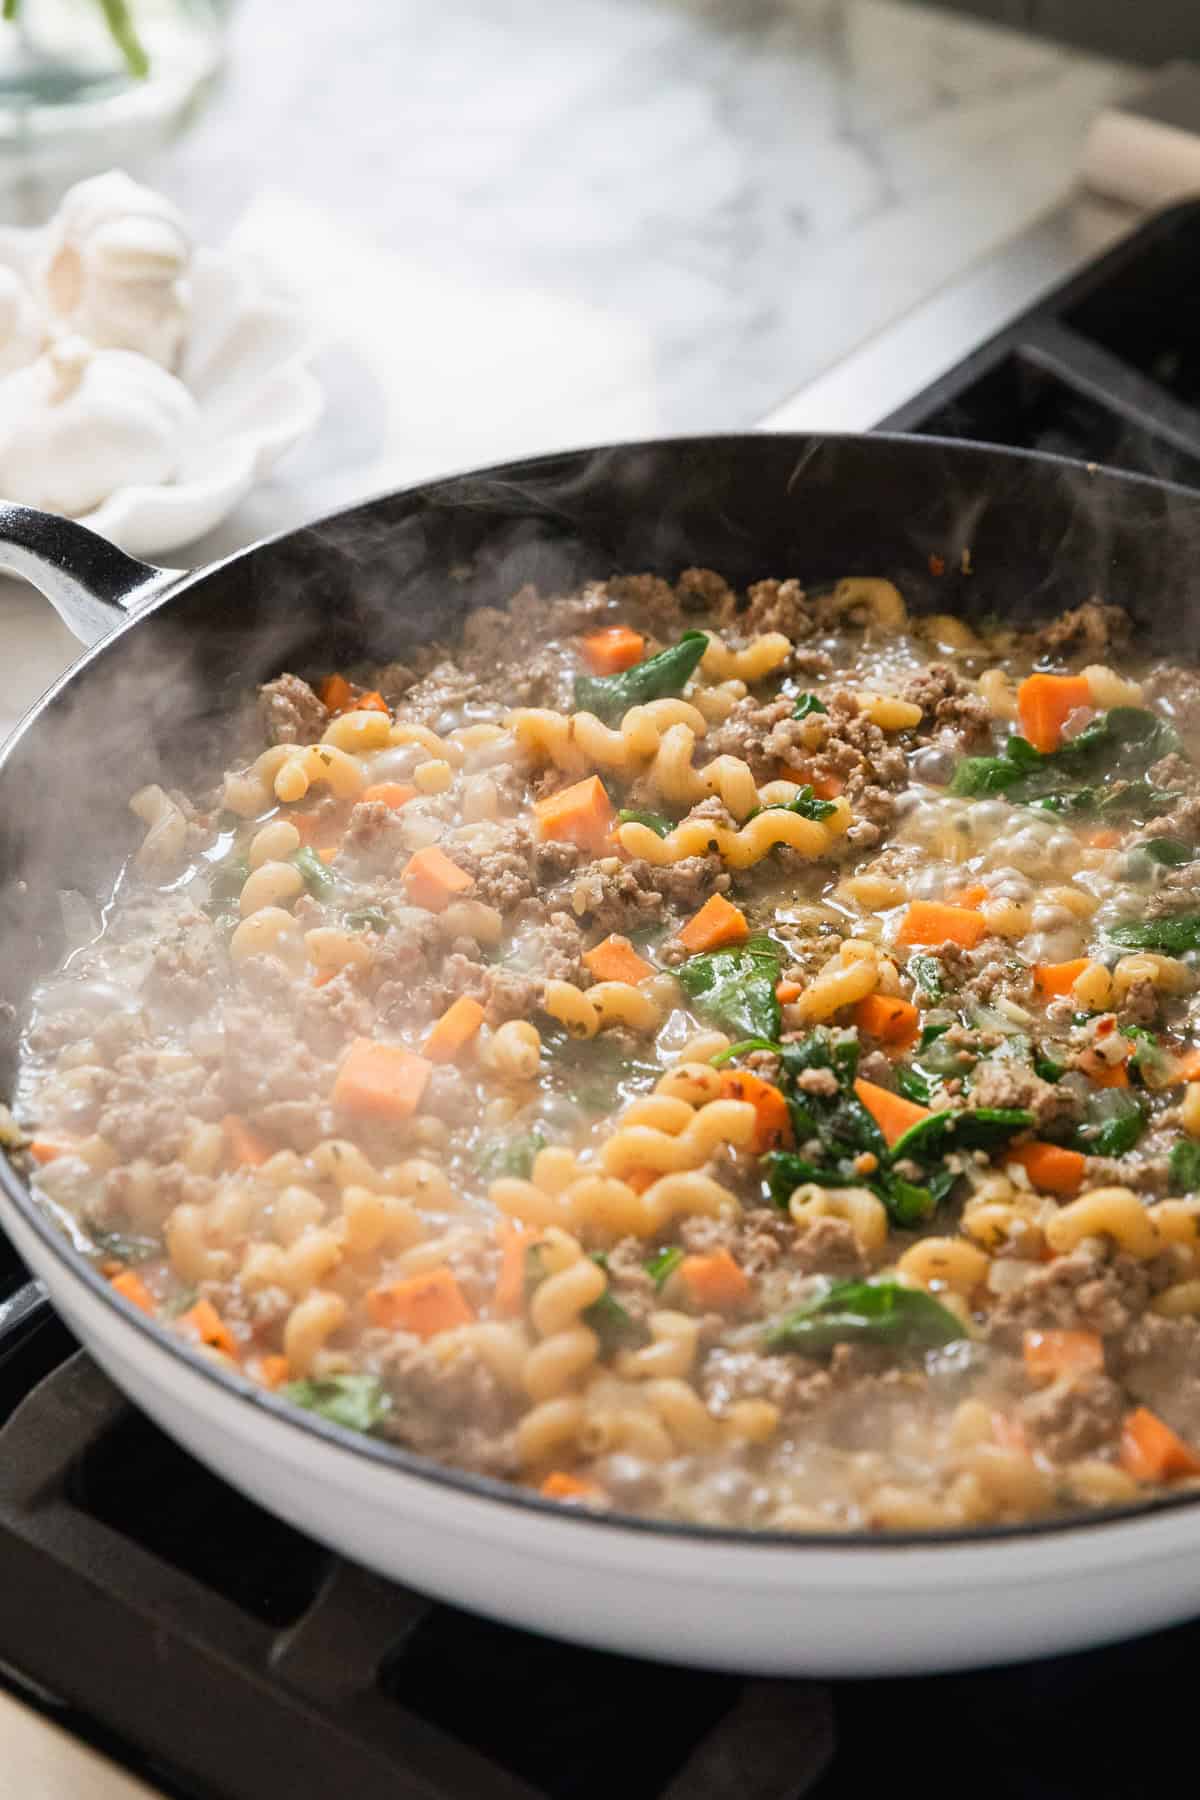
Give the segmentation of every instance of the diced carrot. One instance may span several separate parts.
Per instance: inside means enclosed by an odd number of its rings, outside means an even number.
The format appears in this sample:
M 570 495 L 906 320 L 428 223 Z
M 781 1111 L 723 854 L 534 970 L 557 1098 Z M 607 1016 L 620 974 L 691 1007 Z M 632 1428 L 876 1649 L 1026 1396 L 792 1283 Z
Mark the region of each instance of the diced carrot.
M 687 1289 L 690 1299 L 698 1307 L 720 1311 L 735 1310 L 749 1299 L 752 1290 L 750 1281 L 727 1249 L 721 1248 L 710 1253 L 687 1255 L 680 1263 L 677 1271 Z
M 794 1140 L 790 1115 L 786 1100 L 778 1088 L 751 1070 L 726 1070 L 721 1071 L 720 1097 L 744 1102 L 754 1106 L 756 1117 L 756 1131 L 751 1147 L 756 1154 L 791 1146 Z
M 655 973 L 654 966 L 638 954 L 627 937 L 612 934 L 583 955 L 582 961 L 597 981 L 615 981 L 636 985 Z
M 989 890 L 982 884 L 974 884 L 947 894 L 946 899 L 952 904 L 970 909 L 976 908 L 989 898 Z
M 711 896 L 691 919 L 687 921 L 676 935 L 690 955 L 745 941 L 750 936 L 749 926 L 741 911 L 721 895 L 717 894 Z
M 1035 1141 L 1003 1153 L 1004 1162 L 1015 1162 L 1024 1167 L 1036 1189 L 1062 1196 L 1074 1196 L 1078 1191 L 1084 1178 L 1085 1158 L 1080 1152 L 1049 1143 Z
M 566 1471 L 556 1470 L 547 1475 L 541 1484 L 539 1491 L 543 1497 L 561 1501 L 583 1500 L 600 1495 L 600 1490 L 596 1485 Z
M 392 809 L 399 809 L 415 797 L 418 790 L 410 785 L 397 782 L 382 782 L 370 785 L 364 789 L 360 797 L 362 801 L 382 804 Z
M 568 841 L 595 853 L 605 848 L 617 816 L 599 776 L 594 775 L 533 804 L 540 835 L 543 839 Z
M 981 914 L 976 911 L 943 902 L 916 900 L 910 903 L 901 925 L 897 940 L 898 946 L 937 945 L 950 940 L 967 948 L 973 948 L 987 932 L 987 926 Z
M 341 674 L 331 674 L 320 685 L 318 693 L 320 699 L 330 713 L 335 713 L 346 709 L 351 705 L 353 691 L 349 682 Z
M 1094 1085 L 1100 1088 L 1129 1088 L 1130 1081 L 1126 1063 L 1109 1064 L 1097 1059 L 1088 1064 L 1085 1071 Z
M 261 1356 L 250 1368 L 249 1372 L 265 1386 L 272 1389 L 279 1387 L 287 1379 L 290 1371 L 288 1359 L 284 1354 L 272 1353 Z
M 431 1062 L 452 1062 L 458 1054 L 477 1033 L 484 1020 L 485 1009 L 477 1000 L 463 994 L 442 1014 L 425 1038 L 422 1048 L 425 1055 Z
M 1028 1440 L 1023 1426 L 1019 1419 L 994 1410 L 991 1415 L 992 1436 L 995 1443 L 1003 1448 L 1028 1453 Z
M 1180 1054 L 1174 1061 L 1171 1077 L 1172 1083 L 1200 1081 L 1200 1048 L 1192 1048 Z
M 778 982 L 775 989 L 775 998 L 782 1004 L 789 1004 L 798 999 L 803 991 L 802 983 L 792 980 Z
M 832 800 L 838 798 L 844 790 L 844 781 L 836 775 L 817 775 L 811 777 L 809 783 L 812 787 L 816 798 L 824 800 Z
M 412 854 L 401 873 L 412 904 L 433 912 L 442 912 L 458 894 L 466 893 L 473 885 L 473 878 L 457 865 L 438 846 L 429 846 Z
M 381 693 L 376 690 L 370 690 L 357 696 L 353 702 L 353 711 L 378 711 L 390 715 L 391 710 Z
M 903 998 L 873 994 L 860 1001 L 854 1009 L 854 1022 L 860 1030 L 899 1050 L 908 1049 L 916 1039 L 919 1031 L 919 1013 L 917 1007 Z
M 875 1121 L 889 1147 L 898 1141 L 910 1128 L 931 1115 L 931 1109 L 924 1107 L 863 1078 L 858 1078 L 853 1085 L 857 1097 Z
M 1120 1449 L 1120 1463 L 1127 1473 L 1142 1481 L 1161 1481 L 1176 1475 L 1200 1475 L 1200 1457 L 1162 1420 L 1145 1406 L 1140 1406 L 1127 1415 L 1123 1422 Z
M 642 660 L 646 643 L 643 635 L 623 624 L 602 629 L 585 637 L 582 644 L 583 655 L 593 673 L 597 675 L 606 675 L 624 671 Z
M 1066 1329 L 1025 1330 L 1023 1337 L 1023 1353 L 1026 1372 L 1029 1380 L 1037 1384 L 1047 1383 L 1059 1378 L 1104 1371 L 1104 1349 L 1101 1337 L 1093 1331 Z
M 338 853 L 337 847 L 321 847 L 316 849 L 316 854 L 321 862 L 327 866 L 331 864 L 337 857 Z
M 257 1134 L 239 1115 L 226 1114 L 222 1121 L 229 1158 L 235 1166 L 258 1166 L 267 1161 L 274 1153 L 273 1147 Z
M 1063 728 L 1071 713 L 1079 709 L 1093 706 L 1091 687 L 1086 677 L 1035 673 L 1022 682 L 1018 690 L 1018 717 L 1023 735 L 1034 748 L 1044 753 L 1056 751 L 1063 742 Z
M 661 1171 L 643 1168 L 630 1170 L 623 1177 L 625 1184 L 638 1194 L 646 1192 L 660 1177 Z
M 316 974 L 312 978 L 312 987 L 319 989 L 335 979 L 339 971 L 334 969 L 327 969 Z
M 157 1312 L 156 1302 L 145 1284 L 135 1271 L 127 1269 L 111 1278 L 111 1286 L 134 1306 L 152 1316 Z
M 537 1234 L 533 1229 L 509 1218 L 503 1218 L 497 1223 L 496 1234 L 501 1254 L 493 1301 L 493 1309 L 501 1317 L 510 1318 L 518 1316 L 524 1311 L 526 1283 L 526 1253 Z
M 238 1344 L 228 1325 L 223 1321 L 209 1300 L 201 1299 L 177 1320 L 178 1328 L 186 1335 L 207 1346 L 218 1350 L 237 1361 L 239 1355 Z
M 1102 828 L 1093 830 L 1086 834 L 1083 841 L 1087 847 L 1097 849 L 1110 849 L 1119 846 L 1123 838 L 1123 832 L 1113 828 Z
M 343 1057 L 332 1091 L 334 1105 L 357 1116 L 397 1121 L 409 1118 L 418 1108 L 433 1067 L 430 1061 L 401 1047 L 358 1037 Z
M 1090 966 L 1090 959 L 1083 957 L 1059 963 L 1033 966 L 1035 984 L 1040 993 L 1047 997 L 1061 997 L 1070 994 L 1075 980 Z
M 62 1156 L 72 1154 L 74 1147 L 70 1142 L 35 1139 L 28 1146 L 30 1154 L 38 1164 L 47 1164 Z
M 385 1288 L 371 1290 L 366 1297 L 367 1310 L 374 1324 L 382 1328 L 407 1331 L 426 1339 L 458 1326 L 473 1322 L 475 1315 L 465 1298 L 451 1269 L 444 1264 L 422 1274 L 399 1281 Z

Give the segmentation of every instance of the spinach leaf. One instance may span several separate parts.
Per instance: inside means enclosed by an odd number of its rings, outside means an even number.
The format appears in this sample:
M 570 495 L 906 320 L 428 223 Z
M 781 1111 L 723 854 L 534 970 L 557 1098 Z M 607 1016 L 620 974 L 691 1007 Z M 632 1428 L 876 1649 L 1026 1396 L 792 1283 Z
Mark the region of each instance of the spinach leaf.
M 812 786 L 805 783 L 787 802 L 770 803 L 767 807 L 755 808 L 746 818 L 753 818 L 767 810 L 784 810 L 814 821 L 822 821 L 838 810 L 833 802 L 815 798 Z
M 365 1433 L 374 1430 L 391 1409 L 391 1399 L 376 1376 L 363 1373 L 349 1373 L 291 1382 L 281 1389 L 284 1398 L 337 1424 Z
M 345 921 L 348 927 L 357 930 L 373 930 L 380 933 L 386 932 L 390 922 L 388 916 L 382 909 L 368 907 L 346 914 Z
M 1139 853 L 1150 858 L 1152 862 L 1165 866 L 1180 866 L 1194 859 L 1196 853 L 1194 849 L 1182 840 L 1171 836 L 1163 836 L 1144 840 L 1135 847 Z
M 1113 926 L 1107 929 L 1106 934 L 1110 941 L 1124 948 L 1157 950 L 1176 955 L 1200 948 L 1200 913 Z
M 1182 740 L 1170 724 L 1145 708 L 1115 707 L 1098 716 L 1078 736 L 1055 752 L 1040 753 L 1022 737 L 1013 736 L 998 756 L 965 758 L 956 769 L 949 791 L 962 795 L 1002 793 L 1015 803 L 1035 805 L 1058 813 L 1129 812 L 1151 816 L 1162 807 L 1163 794 L 1141 779 L 1158 759 L 1182 749 Z
M 583 1310 L 581 1317 L 588 1327 L 594 1331 L 599 1339 L 601 1355 L 608 1355 L 623 1344 L 642 1334 L 629 1312 L 607 1289 L 596 1301 Z M 592 1254 L 592 1260 L 607 1273 L 608 1259 L 603 1252 Z
M 767 937 L 750 938 L 745 944 L 692 956 L 675 970 L 676 977 L 701 1015 L 741 1037 L 778 1038 L 781 1021 L 780 1006 L 775 994 L 783 952 Z
M 927 998 L 936 1002 L 943 998 L 944 990 L 944 973 L 942 963 L 936 956 L 922 953 L 910 956 L 907 965 L 908 971 L 922 992 Z
M 317 854 L 310 846 L 303 846 L 291 853 L 289 860 L 300 872 L 308 890 L 314 897 L 323 902 L 331 901 L 337 891 L 338 883 Z
M 792 718 L 799 720 L 814 714 L 827 714 L 828 708 L 817 695 L 805 691 L 797 696 Z
M 1033 1125 L 1033 1114 L 1024 1108 L 979 1108 L 959 1111 L 947 1109 L 935 1112 L 912 1126 L 893 1145 L 891 1155 L 894 1162 L 909 1159 L 925 1163 L 937 1160 L 950 1148 L 991 1149 L 1004 1142 L 1016 1132 Z
M 684 1258 L 684 1250 L 678 1246 L 669 1246 L 657 1252 L 643 1263 L 644 1270 L 654 1281 L 659 1292 Z
M 1169 1160 L 1169 1187 L 1171 1192 L 1177 1194 L 1189 1194 L 1200 1190 L 1200 1143 L 1188 1138 L 1182 1138 L 1173 1146 Z
M 951 1027 L 951 1021 L 925 1024 L 921 1029 L 918 1046 L 919 1051 L 923 1051 L 947 1033 Z
M 928 1105 L 933 1092 L 933 1085 L 924 1073 L 916 1066 L 901 1064 L 897 1064 L 893 1072 L 897 1090 L 906 1098 L 922 1105 Z
M 1087 1101 L 1084 1121 L 1076 1131 L 1076 1147 L 1086 1154 L 1107 1157 L 1120 1157 L 1135 1146 L 1146 1127 L 1145 1113 L 1138 1099 L 1126 1089 L 1110 1088 L 1093 1093 Z
M 620 673 L 604 677 L 578 676 L 574 685 L 574 698 L 576 709 L 593 713 L 607 723 L 616 723 L 631 706 L 680 694 L 701 660 L 708 643 L 708 633 L 692 630 L 685 633 L 676 645 Z
M 782 1044 L 766 1038 L 752 1038 L 742 1040 L 709 1059 L 712 1066 L 718 1068 L 723 1067 L 738 1056 L 759 1050 L 765 1050 L 778 1054 L 783 1050 Z
M 506 1176 L 526 1179 L 530 1177 L 536 1155 L 545 1145 L 546 1139 L 536 1130 L 522 1136 L 489 1138 L 476 1147 L 474 1154 L 475 1167 L 491 1181 Z
M 777 1206 L 785 1208 L 796 1188 L 809 1184 L 831 1187 L 864 1186 L 862 1178 L 851 1171 L 818 1165 L 794 1152 L 770 1151 L 761 1158 L 761 1165 L 768 1182 L 772 1199 Z
M 243 855 L 229 858 L 216 866 L 210 878 L 208 901 L 204 910 L 212 908 L 223 910 L 231 901 L 236 902 L 250 873 L 249 863 Z
M 577 1105 L 593 1113 L 611 1112 L 623 1087 L 632 1083 L 651 1084 L 662 1075 L 662 1066 L 631 1057 L 616 1034 L 580 1040 L 571 1037 L 563 1028 L 548 1024 L 541 1028 L 544 1071 L 561 1092 Z
M 130 1265 L 136 1265 L 164 1255 L 163 1246 L 159 1241 L 149 1237 L 97 1229 L 91 1232 L 92 1240 L 97 1249 L 107 1256 Z
M 1034 1071 L 1040 1078 L 1051 1083 L 1057 1083 L 1066 1070 L 1066 1063 L 1049 1054 L 1044 1048 L 1035 1048 L 1033 1059 Z
M 620 809 L 617 816 L 620 823 L 636 823 L 646 826 L 662 839 L 672 830 L 672 820 L 653 812 L 640 809 Z
M 880 1181 L 869 1184 L 882 1200 L 892 1223 L 902 1228 L 911 1228 L 932 1217 L 941 1201 L 946 1198 L 958 1178 L 954 1171 L 943 1167 L 931 1172 L 925 1184 L 916 1184 L 891 1172 L 885 1172 Z
M 1173 1066 L 1173 1060 L 1162 1047 L 1155 1033 L 1143 1026 L 1133 1025 L 1122 1028 L 1122 1035 L 1135 1046 L 1129 1059 L 1130 1067 L 1137 1071 L 1146 1086 L 1153 1089 L 1161 1088 L 1170 1084 Z
M 830 1350 L 843 1341 L 861 1341 L 903 1347 L 936 1346 L 961 1339 L 968 1334 L 958 1318 L 921 1289 L 907 1287 L 891 1279 L 872 1281 L 844 1281 L 830 1286 L 825 1293 L 773 1321 L 764 1333 L 763 1346 L 769 1352 L 799 1351 L 808 1354 Z

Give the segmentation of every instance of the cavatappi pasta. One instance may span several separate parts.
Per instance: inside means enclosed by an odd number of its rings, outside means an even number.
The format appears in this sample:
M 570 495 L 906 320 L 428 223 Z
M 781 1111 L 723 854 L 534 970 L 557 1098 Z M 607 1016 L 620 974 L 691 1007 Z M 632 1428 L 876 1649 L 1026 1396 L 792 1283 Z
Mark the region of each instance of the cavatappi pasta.
M 1130 1503 L 1200 1477 L 1200 677 L 1136 662 L 1120 612 L 1090 601 L 1037 633 L 970 627 L 947 613 L 913 618 L 890 580 L 853 578 L 810 596 L 792 579 L 733 593 L 715 573 L 687 570 L 676 582 L 630 577 L 472 617 L 459 646 L 418 652 L 416 665 L 280 676 L 261 691 L 255 741 L 208 791 L 134 793 L 129 857 L 95 933 L 36 994 L 8 1136 L 50 1212 L 124 1299 L 208 1357 L 340 1423 L 573 1505 L 783 1530 L 942 1530 Z

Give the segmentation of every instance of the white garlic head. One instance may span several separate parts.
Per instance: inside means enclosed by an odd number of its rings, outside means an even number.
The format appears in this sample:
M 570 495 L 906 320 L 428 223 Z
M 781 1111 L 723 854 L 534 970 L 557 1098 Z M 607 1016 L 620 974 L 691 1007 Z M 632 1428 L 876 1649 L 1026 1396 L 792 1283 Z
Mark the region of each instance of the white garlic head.
M 166 483 L 176 475 L 196 424 L 197 405 L 181 382 L 149 358 L 121 349 L 95 349 L 79 337 L 63 337 L 32 363 L 0 380 L 0 495 L 9 500 L 72 516 L 86 515 L 123 486 Z
M 34 361 L 45 343 L 45 332 L 32 296 L 18 275 L 10 269 L 0 264 L 0 378 Z
M 177 367 L 189 322 L 190 299 L 187 278 L 191 260 L 191 241 L 181 214 L 170 202 L 117 170 L 79 183 L 68 191 L 48 228 L 36 275 L 37 294 L 46 310 L 62 326 L 101 347 L 133 350 L 171 370 Z

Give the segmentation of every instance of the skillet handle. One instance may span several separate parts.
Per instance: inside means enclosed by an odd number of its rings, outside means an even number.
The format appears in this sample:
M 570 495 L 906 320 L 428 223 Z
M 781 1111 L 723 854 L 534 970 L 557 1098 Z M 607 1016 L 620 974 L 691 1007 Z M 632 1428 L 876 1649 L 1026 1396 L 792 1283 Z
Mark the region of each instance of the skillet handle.
M 70 519 L 23 506 L 0 502 L 0 567 L 29 581 L 46 596 L 75 636 L 90 646 L 133 612 L 171 587 L 186 571 L 147 564 L 130 557 L 107 540 Z

